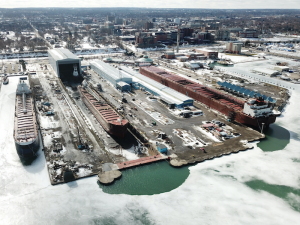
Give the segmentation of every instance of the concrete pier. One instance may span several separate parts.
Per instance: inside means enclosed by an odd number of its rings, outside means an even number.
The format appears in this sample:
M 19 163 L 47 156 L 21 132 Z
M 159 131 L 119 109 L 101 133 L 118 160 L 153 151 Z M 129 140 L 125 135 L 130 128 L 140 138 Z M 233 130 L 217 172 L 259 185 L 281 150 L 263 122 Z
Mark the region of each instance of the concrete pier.
M 112 171 L 108 171 L 100 172 L 98 175 L 98 176 L 100 183 L 105 184 L 109 184 L 111 183 L 116 179 L 120 178 L 122 175 L 122 173 L 118 170 L 110 170 Z

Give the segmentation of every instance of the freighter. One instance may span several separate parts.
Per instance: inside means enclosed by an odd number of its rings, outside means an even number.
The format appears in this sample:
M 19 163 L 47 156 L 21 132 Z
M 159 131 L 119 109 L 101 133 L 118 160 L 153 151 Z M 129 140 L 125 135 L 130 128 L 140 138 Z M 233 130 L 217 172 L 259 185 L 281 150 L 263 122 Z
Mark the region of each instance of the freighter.
M 39 148 L 39 143 L 38 130 L 35 112 L 33 99 L 31 91 L 28 85 L 24 82 L 24 78 L 20 78 L 19 84 L 18 84 L 16 92 L 15 110 L 14 129 L 14 136 L 15 144 L 18 155 L 22 158 L 30 158 L 35 156 Z
M 183 94 L 186 94 L 190 97 L 223 114 L 227 116 L 229 120 L 233 121 L 234 120 L 238 122 L 258 129 L 267 128 L 270 124 L 275 122 L 276 118 L 272 111 L 272 106 L 267 102 L 261 98 L 251 99 L 247 101 L 243 101 L 225 94 L 213 89 L 184 78 L 180 76 L 170 73 L 162 69 L 152 66 L 147 67 L 140 67 L 139 72 L 144 75 L 165 85 Z
M 125 134 L 126 134 L 128 125 L 128 121 L 126 119 L 122 119 L 120 115 L 99 95 L 91 90 L 87 85 L 85 81 L 84 81 L 82 85 L 83 86 L 78 86 L 78 90 L 80 94 L 81 98 L 85 104 L 93 114 L 96 118 L 97 120 L 108 133 L 112 135 L 117 137 L 124 138 Z

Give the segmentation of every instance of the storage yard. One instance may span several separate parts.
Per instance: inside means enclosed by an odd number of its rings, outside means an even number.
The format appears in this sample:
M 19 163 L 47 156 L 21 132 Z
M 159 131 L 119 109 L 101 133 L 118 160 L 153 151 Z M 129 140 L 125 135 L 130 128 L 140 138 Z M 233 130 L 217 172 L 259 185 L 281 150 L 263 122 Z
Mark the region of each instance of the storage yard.
M 20 64 L 9 64 L 2 68 L 13 81 L 9 88 L 16 90 L 16 81 L 21 77 L 27 77 L 34 97 L 34 102 L 41 139 L 41 144 L 47 163 L 50 180 L 52 185 L 98 174 L 101 183 L 110 183 L 121 176 L 120 170 L 162 160 L 167 160 L 175 167 L 198 162 L 253 148 L 251 142 L 264 138 L 263 130 L 273 123 L 288 100 L 289 94 L 284 88 L 277 92 L 272 85 L 262 87 L 250 79 L 234 77 L 219 70 L 207 71 L 206 75 L 197 72 L 190 75 L 162 67 L 150 66 L 139 67 L 139 72 L 132 67 L 115 65 L 98 60 L 81 62 L 78 58 L 67 51 L 51 50 L 50 59 L 50 64 L 45 60 L 41 64 L 35 63 L 27 64 L 27 71 L 23 71 Z M 85 68 L 80 79 L 76 78 L 81 74 L 81 63 Z M 250 100 L 255 97 L 260 100 Z M 82 77 L 85 81 L 81 84 Z

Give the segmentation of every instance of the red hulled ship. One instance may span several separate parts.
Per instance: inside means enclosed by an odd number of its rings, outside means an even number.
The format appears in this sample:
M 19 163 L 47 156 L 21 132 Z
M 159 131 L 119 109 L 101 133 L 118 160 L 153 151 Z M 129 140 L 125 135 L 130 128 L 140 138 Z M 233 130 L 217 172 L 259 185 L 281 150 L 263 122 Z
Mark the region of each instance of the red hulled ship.
M 110 134 L 117 137 L 124 138 L 125 134 L 126 134 L 128 125 L 128 121 L 126 119 L 122 119 L 120 115 L 99 95 L 91 90 L 91 89 L 84 85 L 83 86 L 78 86 L 78 88 L 81 98 L 85 104 L 93 114 L 105 130 Z
M 152 66 L 147 67 L 140 67 L 139 72 L 144 75 L 157 81 L 168 87 L 169 87 L 198 101 L 215 110 L 216 110 L 225 115 L 230 119 L 249 126 L 261 129 L 262 126 L 267 127 L 276 120 L 276 116 L 272 112 L 271 106 L 267 102 L 262 99 L 251 99 L 248 101 L 243 101 L 228 95 L 222 93 L 218 91 L 213 89 L 184 78 L 180 76 L 170 73 L 162 69 Z
M 34 103 L 32 94 L 29 86 L 23 81 L 28 78 L 20 78 L 20 81 L 17 87 L 15 105 L 14 131 L 14 137 L 16 149 L 19 156 L 24 159 L 29 158 L 36 156 L 36 154 L 39 148 L 39 142 L 38 129 L 34 107 Z

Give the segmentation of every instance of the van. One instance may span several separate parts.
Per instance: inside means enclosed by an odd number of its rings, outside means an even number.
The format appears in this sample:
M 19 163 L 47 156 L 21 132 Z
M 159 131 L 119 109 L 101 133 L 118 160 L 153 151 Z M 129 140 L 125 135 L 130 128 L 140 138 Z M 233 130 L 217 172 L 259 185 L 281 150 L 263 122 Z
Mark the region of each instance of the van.
M 198 111 L 194 111 L 193 114 L 194 115 L 203 115 L 203 111 L 199 110 Z

